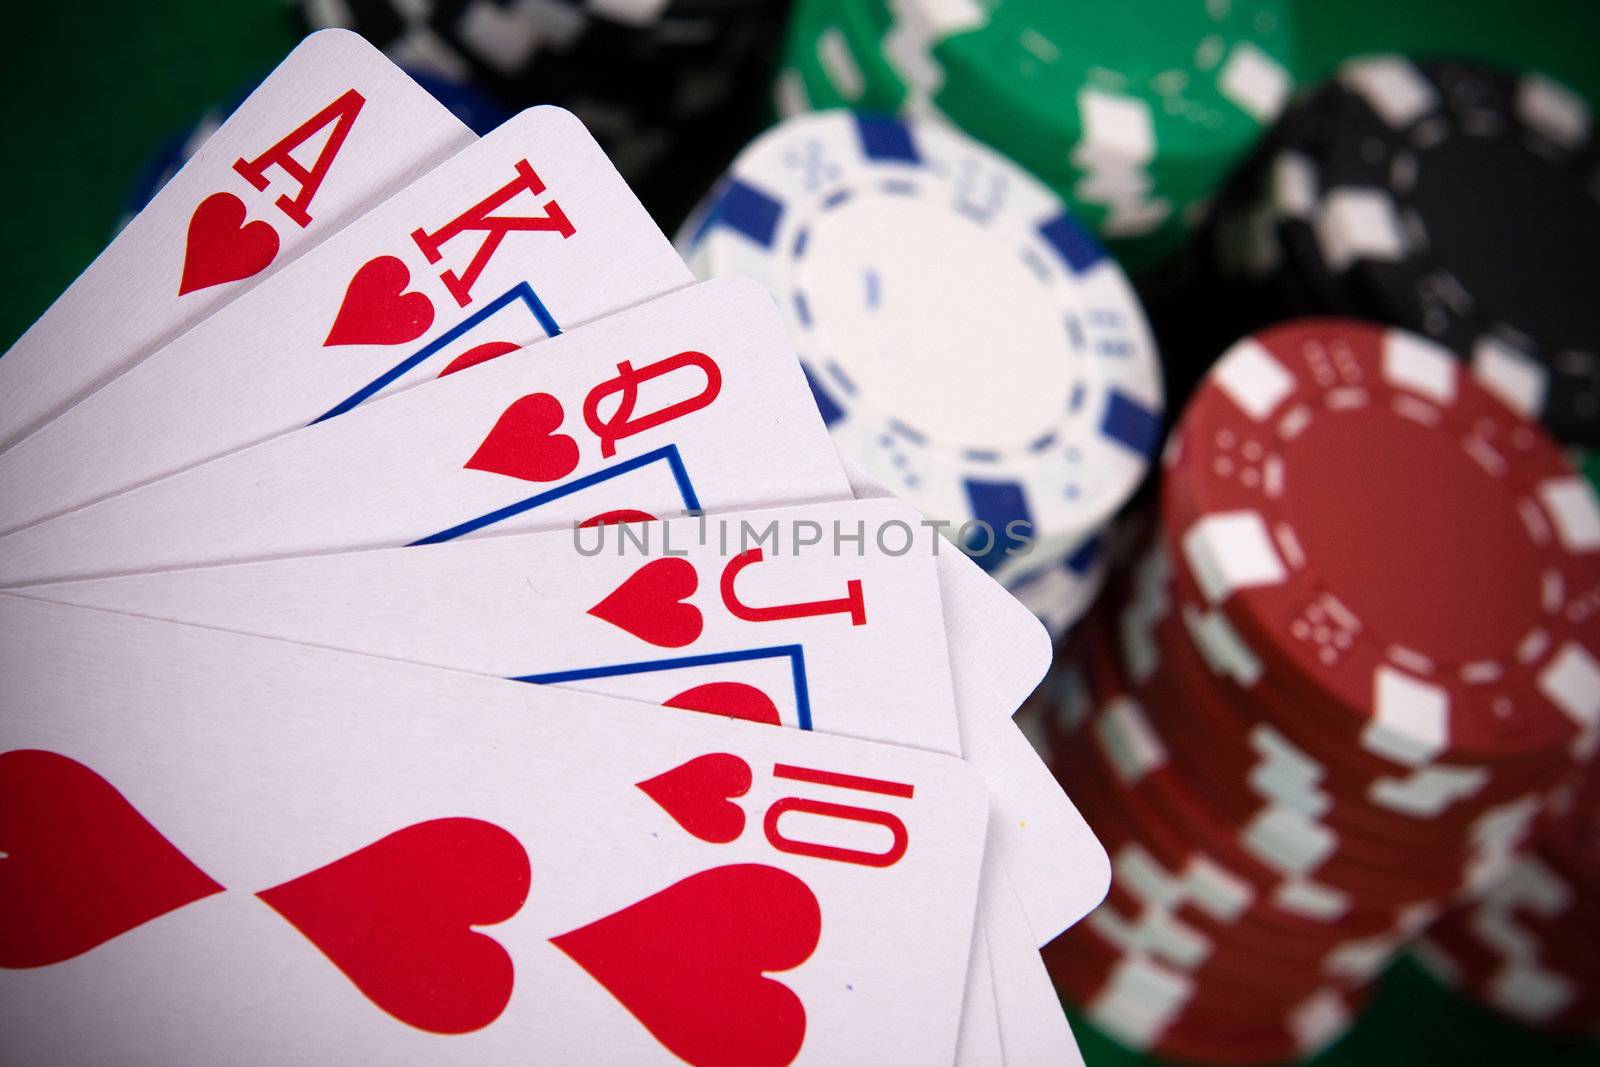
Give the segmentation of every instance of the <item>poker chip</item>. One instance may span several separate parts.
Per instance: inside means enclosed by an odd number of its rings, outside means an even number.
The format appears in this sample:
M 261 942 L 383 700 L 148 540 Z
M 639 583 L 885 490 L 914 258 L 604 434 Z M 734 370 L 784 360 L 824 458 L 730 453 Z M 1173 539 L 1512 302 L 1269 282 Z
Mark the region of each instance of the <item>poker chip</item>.
M 1313 919 L 1332 918 L 1347 926 L 1364 917 L 1376 917 L 1375 929 L 1388 927 L 1398 909 L 1431 907 L 1433 901 L 1482 882 L 1480 868 L 1495 873 L 1499 859 L 1524 831 L 1536 807 L 1525 803 L 1493 811 L 1488 826 L 1504 820 L 1511 829 L 1485 836 L 1481 843 L 1469 832 L 1442 827 L 1436 847 L 1407 847 L 1339 822 L 1325 814 L 1309 815 L 1278 800 L 1269 784 L 1249 783 L 1253 796 L 1246 801 L 1219 799 L 1208 778 L 1193 771 L 1193 763 L 1170 754 L 1183 747 L 1184 733 L 1169 727 L 1164 735 L 1156 726 L 1157 693 L 1144 699 L 1126 697 L 1112 705 L 1097 726 L 1096 741 L 1126 755 L 1132 744 L 1149 745 L 1148 765 L 1132 764 L 1125 788 L 1158 807 L 1164 817 L 1188 827 L 1192 839 L 1209 841 L 1212 851 L 1269 895 L 1281 913 Z M 1212 743 L 1194 761 L 1208 760 L 1224 744 Z M 1455 850 L 1444 847 L 1453 837 L 1461 840 Z M 1335 793 L 1332 782 L 1323 792 Z
M 1217 1063 L 1283 1062 L 1308 1054 L 1341 1032 L 1351 1013 L 1348 1008 L 1324 1017 L 1322 1027 L 1296 1021 L 1309 1004 L 1345 1003 L 1361 991 L 1320 971 L 1317 960 L 1277 954 L 1278 947 L 1298 947 L 1305 932 L 1251 921 L 1256 900 L 1250 887 L 1212 859 L 1204 848 L 1185 842 L 1181 861 L 1164 845 L 1153 845 L 1149 824 L 1130 824 L 1105 780 L 1080 766 L 1056 768 L 1064 779 L 1071 773 L 1080 807 L 1113 857 L 1113 892 L 1100 909 L 1045 949 L 1044 956 L 1061 992 L 1091 1020 L 1125 1044 L 1170 1058 Z
M 1079 743 L 1069 747 L 1059 766 L 1074 782 L 1087 778 L 1112 781 L 1127 817 L 1144 831 L 1144 839 L 1176 862 L 1189 863 L 1200 849 L 1213 869 L 1223 870 L 1259 904 L 1249 912 L 1249 920 L 1310 936 L 1327 920 L 1337 920 L 1343 933 L 1371 936 L 1389 929 L 1404 911 L 1424 906 L 1460 882 L 1459 872 L 1411 863 L 1402 874 L 1393 870 L 1393 856 L 1385 863 L 1375 845 L 1306 819 L 1282 828 L 1276 825 L 1278 812 L 1262 802 L 1255 813 L 1266 817 L 1232 820 L 1185 776 L 1169 754 L 1184 737 L 1170 725 L 1163 733 L 1154 698 L 1130 692 L 1113 662 L 1101 626 L 1087 621 L 1078 645 L 1092 691 L 1101 695 L 1095 712 L 1079 730 Z M 1182 835 L 1162 836 L 1162 828 L 1182 827 Z M 1093 756 L 1099 768 L 1083 766 Z
M 1593 765 L 1554 802 L 1535 845 L 1515 858 L 1506 876 L 1477 898 L 1452 911 L 1431 928 L 1415 947 L 1415 957 L 1440 980 L 1507 1016 L 1530 1025 L 1578 1035 L 1600 1036 L 1600 965 L 1592 948 L 1600 939 L 1600 765 Z
M 1382 55 L 1353 60 L 1285 116 L 1232 195 L 1221 198 L 1209 247 L 1222 283 L 1235 283 L 1236 328 L 1249 329 L 1289 315 L 1336 314 L 1371 317 L 1430 337 L 1468 361 L 1484 385 L 1518 411 L 1541 420 L 1559 439 L 1592 444 L 1600 440 L 1600 311 L 1592 297 L 1593 264 L 1600 253 L 1600 148 L 1588 106 L 1570 90 L 1538 74 L 1507 72 L 1472 63 Z
M 425 89 L 467 127 L 480 136 L 490 132 L 511 116 L 511 112 L 498 99 L 480 91 L 472 86 L 441 77 L 424 70 L 408 71 L 414 81 Z
M 1229 625 L 1247 653 L 1275 661 L 1286 689 L 1319 694 L 1352 716 L 1349 735 L 1368 751 L 1413 767 L 1449 753 L 1490 764 L 1569 749 L 1582 757 L 1600 740 L 1600 659 L 1595 646 L 1600 597 L 1600 512 L 1593 492 L 1549 439 L 1460 372 L 1448 352 L 1413 335 L 1334 320 L 1310 320 L 1269 330 L 1236 346 L 1216 365 L 1170 446 L 1162 518 L 1220 625 Z
M 775 90 L 780 113 L 842 107 L 940 116 L 1020 163 L 1052 187 L 1131 269 L 1146 268 L 1177 248 L 1229 173 L 1277 117 L 1293 90 L 1296 31 L 1291 3 L 1269 0 L 1217 4 L 1175 0 L 1135 8 L 1110 0 L 1064 5 L 1034 0 L 959 5 L 923 0 L 800 0 L 792 16 Z
M 1104 905 L 1045 953 L 1063 996 L 1121 1043 L 1160 1055 L 1222 1064 L 1300 1059 L 1338 1037 L 1388 960 L 1440 916 L 1437 957 L 1450 957 L 1468 992 L 1530 997 L 1527 942 L 1499 940 L 1500 957 L 1485 952 L 1475 915 L 1526 876 L 1530 846 L 1549 850 L 1546 810 L 1566 795 L 1562 782 L 1593 756 L 1600 725 L 1600 502 L 1539 425 L 1506 407 L 1445 350 L 1417 335 L 1352 320 L 1316 319 L 1284 323 L 1241 340 L 1214 365 L 1179 419 L 1164 455 L 1159 520 L 1062 647 L 1050 677 L 1020 716 L 1112 858 L 1114 886 Z M 1566 853 L 1600 862 L 1599 835 L 1568 828 Z M 1583 996 L 1574 991 L 1549 1018 L 1575 1021 Z M 1575 953 L 1563 946 L 1536 955 L 1547 969 Z M 1588 972 L 1573 972 L 1565 989 L 1587 989 Z
M 1327 987 L 1316 987 L 1267 1004 L 1237 1001 L 1213 978 L 1202 982 L 1146 953 L 1121 951 L 1085 924 L 1043 949 L 1044 958 L 1059 986 L 1090 1021 L 1126 1045 L 1170 1059 L 1192 1062 L 1239 1064 L 1272 1064 L 1299 1060 L 1316 1053 L 1344 1032 L 1356 1010 L 1361 997 Z
M 314 28 L 340 27 L 356 31 L 405 68 L 463 84 L 473 84 L 515 103 L 538 91 L 586 89 L 629 100 L 641 85 L 668 72 L 668 67 L 720 56 L 719 47 L 739 21 L 749 24 L 766 4 L 765 0 L 625 0 L 613 3 L 558 0 L 540 4 L 508 4 L 492 0 L 305 0 L 305 20 Z M 727 73 L 725 69 L 701 71 L 703 79 Z M 644 98 L 639 106 L 668 103 Z
M 1130 676 L 1142 685 L 1169 689 L 1193 702 L 1193 715 L 1219 734 L 1237 739 L 1252 763 L 1273 763 L 1286 776 L 1277 798 L 1313 815 L 1331 811 L 1323 792 L 1334 786 L 1358 801 L 1339 809 L 1338 815 L 1383 836 L 1412 821 L 1457 826 L 1478 817 L 1480 806 L 1510 803 L 1548 786 L 1549 759 L 1496 765 L 1492 773 L 1482 764 L 1449 755 L 1426 761 L 1397 760 L 1381 746 L 1373 750 L 1351 735 L 1343 715 L 1306 716 L 1302 708 L 1324 706 L 1313 694 L 1284 694 L 1285 685 L 1254 666 L 1251 656 L 1241 653 L 1238 636 L 1221 613 L 1205 609 L 1206 599 L 1185 567 L 1174 566 L 1164 544 L 1152 550 L 1140 570 L 1154 571 L 1164 597 L 1130 604 L 1121 620 L 1122 653 Z M 1291 785 L 1312 778 L 1324 788 L 1312 790 Z
M 1162 427 L 1160 368 L 1141 308 L 1122 272 L 1047 188 L 993 151 L 942 125 L 838 111 L 788 119 L 748 146 L 678 238 L 687 259 L 703 277 L 740 273 L 764 283 L 781 308 L 823 417 L 836 442 L 895 493 L 916 505 L 991 571 L 1012 558 L 1006 552 L 1032 541 L 1026 564 L 1072 557 L 1143 480 Z
M 1087 538 L 1067 551 L 1041 562 L 1033 552 L 1002 564 L 994 572 L 994 578 L 1042 622 L 1055 644 L 1063 640 L 1091 605 L 1103 586 L 1108 568 L 1107 552 L 1099 535 Z
M 781 33 L 781 5 L 774 0 L 559 0 L 513 4 L 492 0 L 306 0 L 303 11 L 312 28 L 339 26 L 357 31 L 406 69 L 486 95 L 513 110 L 540 104 L 558 104 L 579 115 L 653 213 L 674 222 L 709 185 L 739 146 L 759 130 L 765 118 L 760 103 Z
M 1279 837 L 1295 843 L 1337 835 L 1342 839 L 1372 842 L 1372 863 L 1393 863 L 1396 849 L 1406 849 L 1413 869 L 1459 870 L 1471 857 L 1460 848 L 1426 847 L 1439 826 L 1470 834 L 1474 822 L 1483 817 L 1476 806 L 1463 811 L 1441 801 L 1397 806 L 1389 802 L 1403 782 L 1417 780 L 1380 767 L 1353 769 L 1319 754 L 1337 752 L 1321 738 L 1281 727 L 1282 714 L 1248 720 L 1231 710 L 1235 700 L 1218 700 L 1225 688 L 1191 656 L 1185 661 L 1189 638 L 1165 632 L 1160 636 L 1160 667 L 1141 684 L 1150 705 L 1186 704 L 1185 730 L 1205 733 L 1211 742 L 1202 747 L 1173 744 L 1165 749 L 1173 766 L 1203 791 L 1230 823 L 1252 827 L 1264 847 Z M 1484 776 L 1471 774 L 1472 768 L 1452 767 L 1475 789 L 1474 802 L 1490 810 L 1503 811 L 1513 832 L 1530 818 L 1544 783 L 1522 782 L 1500 786 L 1496 778 L 1480 785 Z M 1415 831 L 1413 823 L 1425 824 L 1426 831 Z M 1240 698 L 1240 707 L 1254 706 Z
M 210 109 L 182 132 L 160 144 L 141 167 L 126 197 L 126 212 L 122 220 L 123 225 L 148 204 L 233 112 L 248 94 L 242 94 L 227 105 Z M 410 70 L 409 76 L 476 134 L 485 135 L 510 116 L 510 112 L 497 100 L 471 86 L 446 79 L 426 70 Z

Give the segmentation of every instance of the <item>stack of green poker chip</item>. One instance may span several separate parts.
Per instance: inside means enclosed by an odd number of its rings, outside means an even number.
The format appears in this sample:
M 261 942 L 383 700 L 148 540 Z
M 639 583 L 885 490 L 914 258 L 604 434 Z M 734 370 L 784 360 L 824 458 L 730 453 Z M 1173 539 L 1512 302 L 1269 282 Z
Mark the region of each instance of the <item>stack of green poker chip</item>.
M 1295 21 L 1288 0 L 798 0 L 792 18 L 775 95 L 781 112 L 840 107 L 941 116 L 1016 160 L 1054 188 L 1130 269 L 1148 269 L 1179 246 L 1202 215 L 1209 200 L 1278 114 L 1294 89 Z
M 907 99 L 906 86 L 881 52 L 881 43 L 893 23 L 884 0 L 800 0 L 793 6 L 784 44 L 783 67 L 776 82 L 777 107 L 784 118 L 808 110 L 843 108 L 891 113 L 901 110 Z

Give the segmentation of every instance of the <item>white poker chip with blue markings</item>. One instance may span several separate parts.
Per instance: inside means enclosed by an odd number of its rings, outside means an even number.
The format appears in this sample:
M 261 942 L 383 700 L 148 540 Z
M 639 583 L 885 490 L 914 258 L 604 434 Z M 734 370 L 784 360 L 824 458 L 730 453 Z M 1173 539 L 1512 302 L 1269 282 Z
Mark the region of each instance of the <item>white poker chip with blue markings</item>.
M 1056 645 L 1066 638 L 1091 607 L 1103 587 L 1109 568 L 1109 554 L 1101 536 L 1096 534 L 1087 537 L 1064 553 L 1048 556 L 1033 552 L 1013 557 L 994 569 L 993 577 L 1041 622 Z
M 991 569 L 1007 559 L 1004 549 L 1032 536 L 1039 560 L 1068 550 L 1107 520 L 1139 483 L 1159 441 L 1163 407 L 1159 360 L 1142 310 L 1123 272 L 1045 186 L 992 150 L 945 126 L 837 111 L 794 117 L 745 148 L 679 240 L 699 276 L 746 275 L 766 284 L 782 308 L 820 409 L 836 441 L 888 487 L 949 528 Z

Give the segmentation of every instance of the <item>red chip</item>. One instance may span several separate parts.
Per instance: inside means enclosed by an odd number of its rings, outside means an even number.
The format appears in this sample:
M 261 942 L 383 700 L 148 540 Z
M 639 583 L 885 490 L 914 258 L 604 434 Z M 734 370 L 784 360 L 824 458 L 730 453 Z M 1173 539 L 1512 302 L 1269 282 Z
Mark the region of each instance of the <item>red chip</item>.
M 1164 519 L 1175 550 L 1254 648 L 1292 668 L 1303 691 L 1332 695 L 1362 721 L 1362 743 L 1372 750 L 1418 761 L 1452 753 L 1487 762 L 1573 745 L 1591 749 L 1600 730 L 1600 510 L 1592 490 L 1539 427 L 1511 411 L 1468 376 L 1452 354 L 1412 334 L 1329 318 L 1276 326 L 1237 344 L 1215 366 L 1180 421 L 1163 492 Z

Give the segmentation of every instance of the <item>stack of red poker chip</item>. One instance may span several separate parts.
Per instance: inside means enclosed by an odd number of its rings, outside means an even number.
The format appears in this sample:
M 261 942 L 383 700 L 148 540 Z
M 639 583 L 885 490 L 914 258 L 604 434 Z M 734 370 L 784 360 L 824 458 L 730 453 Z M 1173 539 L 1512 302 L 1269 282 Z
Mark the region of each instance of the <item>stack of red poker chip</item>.
M 1556 799 L 1533 846 L 1514 860 L 1506 876 L 1484 894 L 1445 915 L 1415 946 L 1416 956 L 1442 980 L 1500 1012 L 1525 1023 L 1579 1035 L 1600 1035 L 1600 872 L 1600 764 L 1589 767 L 1581 785 Z
M 1340 1034 L 1370 981 L 1396 949 L 1453 902 L 1492 886 L 1527 838 L 1546 796 L 1600 741 L 1600 504 L 1545 432 L 1476 385 L 1448 352 L 1415 335 L 1347 320 L 1321 319 L 1279 325 L 1236 344 L 1214 368 L 1185 411 L 1168 450 L 1159 524 L 1146 548 L 1078 631 L 1030 709 L 1056 772 L 1112 855 L 1115 881 L 1108 903 L 1045 952 L 1062 992 L 1123 1042 L 1178 1059 L 1235 1063 L 1297 1059 Z

